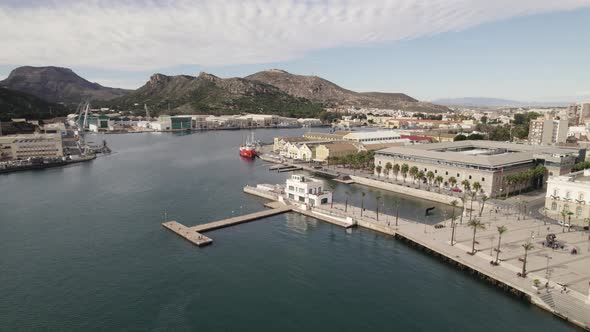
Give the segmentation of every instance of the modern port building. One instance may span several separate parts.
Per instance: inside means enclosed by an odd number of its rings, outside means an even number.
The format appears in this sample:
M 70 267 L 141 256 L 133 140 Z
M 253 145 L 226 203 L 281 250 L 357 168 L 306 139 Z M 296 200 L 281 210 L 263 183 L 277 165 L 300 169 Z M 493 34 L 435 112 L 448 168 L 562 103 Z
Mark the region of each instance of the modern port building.
M 507 192 L 517 190 L 516 186 L 510 186 L 506 180 L 507 176 L 523 172 L 540 164 L 546 166 L 548 175 L 561 175 L 569 173 L 574 164 L 585 159 L 585 149 L 564 147 L 519 144 L 491 141 L 463 141 L 402 146 L 389 148 L 377 151 L 375 157 L 375 165 L 385 169 L 387 163 L 403 165 L 407 164 L 410 168 L 414 166 L 425 173 L 431 171 L 437 176 L 441 175 L 446 183 L 453 176 L 459 185 L 463 180 L 467 180 L 472 184 L 477 181 L 481 184 L 483 193 L 494 198 Z M 389 172 L 390 179 L 395 176 L 393 172 Z M 397 177 L 401 179 L 401 173 Z

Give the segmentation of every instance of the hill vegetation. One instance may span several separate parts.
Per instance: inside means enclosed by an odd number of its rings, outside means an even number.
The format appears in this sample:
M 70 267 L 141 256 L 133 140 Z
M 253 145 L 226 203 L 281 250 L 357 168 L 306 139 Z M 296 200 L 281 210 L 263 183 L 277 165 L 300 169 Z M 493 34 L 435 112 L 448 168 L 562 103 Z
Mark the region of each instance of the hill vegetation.
M 291 96 L 270 85 L 239 78 L 233 78 L 223 79 L 207 73 L 202 73 L 197 77 L 183 75 L 179 76 L 168 76 L 160 74 L 153 75 L 148 82 L 137 90 L 125 96 L 104 103 L 116 108 L 124 110 L 142 110 L 145 103 L 157 114 L 211 114 L 215 115 L 248 113 L 259 114 L 274 114 L 291 117 L 316 117 L 325 112 L 321 106 L 306 99 Z
M 63 116 L 68 113 L 65 107 L 62 105 L 50 103 L 33 95 L 0 87 L 0 120 L 7 121 L 12 118 L 45 119 L 59 116 Z

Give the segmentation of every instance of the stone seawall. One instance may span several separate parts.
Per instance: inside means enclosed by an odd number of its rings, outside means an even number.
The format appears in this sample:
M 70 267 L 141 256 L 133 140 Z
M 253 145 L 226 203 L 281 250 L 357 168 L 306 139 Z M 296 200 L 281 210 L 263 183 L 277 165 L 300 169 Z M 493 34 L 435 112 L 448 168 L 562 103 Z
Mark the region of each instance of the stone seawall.
M 373 187 L 398 193 L 402 194 L 416 197 L 441 203 L 446 204 L 450 204 L 454 200 L 458 200 L 458 206 L 461 206 L 461 200 L 457 197 L 450 196 L 435 192 L 431 192 L 424 190 L 417 189 L 396 184 L 388 183 L 381 181 L 366 178 L 352 175 L 349 177 L 354 181 L 359 184 Z

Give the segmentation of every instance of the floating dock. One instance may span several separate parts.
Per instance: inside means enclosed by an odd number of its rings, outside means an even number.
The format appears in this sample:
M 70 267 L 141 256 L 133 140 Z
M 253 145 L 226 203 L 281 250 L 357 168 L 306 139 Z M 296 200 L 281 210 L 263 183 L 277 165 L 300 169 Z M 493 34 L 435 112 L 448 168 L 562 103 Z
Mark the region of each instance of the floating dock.
M 190 230 L 197 232 L 204 232 L 222 228 L 231 226 L 260 219 L 267 217 L 284 213 L 291 211 L 293 207 L 284 205 L 286 206 L 281 207 L 249 214 L 226 219 L 218 221 L 196 226 L 190 227 Z
M 161 224 L 166 228 L 172 231 L 178 235 L 184 238 L 195 245 L 200 246 L 204 246 L 212 243 L 212 239 L 209 238 L 197 232 L 191 230 L 191 228 L 183 225 L 175 221 L 169 221 Z
M 197 246 L 203 246 L 213 243 L 212 239 L 200 233 L 231 226 L 256 220 L 284 213 L 289 212 L 293 209 L 292 206 L 283 205 L 267 210 L 240 216 L 200 225 L 189 227 L 181 224 L 176 221 L 170 221 L 162 223 L 162 226 L 172 231 Z

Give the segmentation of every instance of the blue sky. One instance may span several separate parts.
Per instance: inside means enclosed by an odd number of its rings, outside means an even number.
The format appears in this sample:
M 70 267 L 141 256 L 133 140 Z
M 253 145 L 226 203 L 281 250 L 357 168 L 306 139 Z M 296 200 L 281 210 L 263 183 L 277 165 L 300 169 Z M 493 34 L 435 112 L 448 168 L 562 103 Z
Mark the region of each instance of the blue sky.
M 135 6 L 134 2 L 123 8 L 107 1 L 95 1 L 93 5 L 81 5 L 70 13 L 59 5 L 47 6 L 41 2 L 0 5 L 0 32 L 0 43 L 14 47 L 14 54 L 0 55 L 0 77 L 5 77 L 14 67 L 22 65 L 58 65 L 72 68 L 83 77 L 112 87 L 139 88 L 154 72 L 195 75 L 204 70 L 222 77 L 243 76 L 269 68 L 281 68 L 293 73 L 320 76 L 347 88 L 359 91 L 403 92 L 422 100 L 465 96 L 493 97 L 533 101 L 569 101 L 590 100 L 590 1 L 565 0 L 561 6 L 540 0 L 532 1 L 525 0 L 509 9 L 480 1 L 394 0 L 370 0 L 360 7 L 352 1 L 287 1 L 273 8 L 273 1 L 261 0 L 248 7 L 233 1 L 225 0 L 223 6 L 204 0 L 204 7 L 192 13 L 193 3 L 171 0 L 152 11 Z M 2 22 L 23 27 L 7 34 Z M 119 21 L 108 20 L 115 15 L 124 17 Z M 86 26 L 72 33 L 71 26 Z M 26 22 L 36 16 L 36 21 L 49 23 Z M 38 30 L 48 30 L 47 36 Z M 57 34 L 59 39 L 51 40 Z

